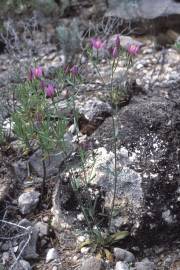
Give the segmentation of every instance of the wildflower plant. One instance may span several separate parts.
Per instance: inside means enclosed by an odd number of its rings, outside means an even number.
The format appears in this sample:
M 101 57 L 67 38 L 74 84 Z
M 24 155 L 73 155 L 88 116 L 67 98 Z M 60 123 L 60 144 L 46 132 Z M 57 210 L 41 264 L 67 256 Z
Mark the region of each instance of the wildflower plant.
M 76 152 L 79 159 L 82 173 L 82 177 L 74 175 L 73 170 L 70 170 L 71 178 L 71 184 L 81 210 L 85 218 L 86 222 L 89 232 L 92 231 L 92 227 L 99 222 L 97 215 L 97 208 L 99 193 L 96 197 L 90 190 L 90 185 L 92 180 L 94 176 L 90 173 L 87 173 L 86 162 L 91 155 L 93 157 L 93 161 L 92 168 L 91 172 L 93 171 L 93 167 L 95 163 L 95 157 L 91 148 L 91 143 L 87 141 L 81 142 L 79 136 L 79 127 L 78 123 L 79 117 L 78 112 L 76 106 L 76 96 L 78 93 L 78 86 L 80 82 L 82 82 L 80 66 L 74 65 L 72 66 L 68 66 L 64 68 L 61 72 L 58 77 L 60 81 L 58 81 L 62 84 L 68 83 L 71 88 L 71 92 L 68 97 L 67 101 L 68 105 L 72 109 L 73 115 L 73 123 L 75 130 L 75 135 L 77 146 L 78 146 Z
M 109 260 L 109 261 L 113 261 L 113 257 L 111 252 L 110 251 L 110 247 L 111 247 L 121 240 L 122 240 L 128 236 L 128 232 L 126 231 L 120 231 L 113 234 L 105 233 L 97 229 L 94 229 L 90 239 L 89 239 L 82 243 L 81 247 L 89 246 L 92 248 L 92 252 L 94 252 L 98 255 L 95 255 L 100 258 L 105 258 Z
M 81 246 L 90 246 L 94 252 L 98 253 L 98 256 L 107 258 L 111 260 L 112 256 L 110 250 L 112 245 L 128 236 L 128 231 L 120 231 L 112 234 L 111 231 L 112 220 L 115 207 L 115 202 L 117 189 L 118 173 L 119 173 L 117 163 L 117 147 L 118 131 L 118 127 L 116 121 L 116 116 L 118 108 L 116 101 L 114 111 L 112 118 L 113 141 L 114 157 L 114 170 L 113 174 L 114 180 L 114 185 L 112 201 L 108 216 L 108 225 L 106 230 L 104 227 L 104 230 L 96 224 L 95 228 L 91 226 L 89 233 L 90 239 L 84 242 Z M 106 42 L 99 38 L 94 38 L 90 40 L 90 47 L 87 52 L 89 57 L 90 61 L 92 61 L 93 66 L 96 70 L 102 82 L 105 84 L 105 81 L 102 75 L 99 65 L 100 59 L 94 59 L 93 50 L 95 49 L 97 53 L 96 56 L 98 58 L 99 55 L 102 49 L 108 50 L 109 54 L 109 64 L 111 68 L 110 83 L 110 96 L 116 100 L 116 96 L 113 95 L 120 90 L 115 87 L 117 87 L 114 83 L 114 75 L 119 64 L 120 60 L 125 60 L 126 66 L 126 75 L 133 61 L 133 58 L 139 53 L 140 47 L 133 44 L 127 46 L 127 51 L 121 48 L 120 43 L 120 37 L 121 36 L 117 35 L 114 42 L 110 48 L 106 48 Z M 85 218 L 87 219 L 87 215 Z M 92 208 L 92 206 L 89 207 Z
M 46 178 L 46 165 L 45 160 L 49 154 L 60 147 L 65 152 L 64 136 L 68 126 L 68 119 L 63 115 L 57 118 L 53 116 L 57 113 L 56 102 L 56 98 L 60 96 L 61 91 L 68 85 L 71 89 L 67 99 L 68 106 L 72 109 L 73 115 L 73 122 L 75 129 L 75 135 L 77 147 L 77 154 L 79 158 L 81 166 L 81 175 L 77 177 L 71 170 L 71 184 L 78 201 L 78 204 L 84 216 L 90 238 L 83 246 L 90 245 L 94 251 L 103 256 L 110 258 L 110 250 L 111 246 L 118 241 L 123 239 L 128 235 L 128 231 L 111 233 L 111 228 L 116 196 L 118 176 L 117 155 L 117 151 L 118 129 L 116 121 L 116 116 L 119 104 L 115 102 L 114 112 L 112 116 L 113 143 L 114 155 L 114 188 L 111 208 L 107 211 L 103 211 L 99 214 L 97 210 L 100 194 L 92 195 L 90 191 L 91 184 L 93 177 L 92 173 L 87 173 L 86 162 L 89 158 L 89 151 L 81 144 L 79 136 L 79 117 L 76 105 L 76 97 L 79 91 L 79 84 L 83 79 L 81 75 L 81 69 L 77 64 L 65 67 L 60 69 L 57 73 L 57 83 L 53 82 L 47 81 L 42 67 L 38 66 L 31 68 L 28 74 L 28 79 L 17 88 L 17 97 L 19 104 L 16 111 L 12 116 L 15 123 L 14 128 L 15 134 L 25 143 L 27 150 L 32 151 L 34 147 L 42 149 L 42 160 L 44 175 L 43 179 L 42 194 L 44 194 Z M 111 69 L 111 73 L 109 78 L 110 84 L 110 95 L 112 99 L 116 100 L 116 93 L 120 91 L 115 83 L 115 73 L 121 60 L 126 61 L 126 74 L 130 67 L 134 58 L 139 52 L 140 48 L 136 45 L 132 44 L 127 47 L 127 51 L 121 48 L 121 37 L 117 35 L 111 47 L 107 48 L 108 41 L 98 37 L 92 38 L 87 46 L 87 54 L 102 83 L 106 84 L 101 71 L 101 61 L 99 57 L 102 49 L 109 53 L 108 63 Z M 93 151 L 90 152 L 93 159 L 93 167 L 95 163 L 95 156 Z M 106 225 L 102 231 L 102 220 L 107 220 Z
M 42 191 L 42 197 L 45 189 L 46 171 L 45 160 L 50 153 L 56 149 L 64 147 L 64 135 L 66 131 L 66 125 L 67 127 L 66 119 L 63 115 L 55 121 L 52 121 L 51 116 L 50 106 L 53 105 L 53 99 L 56 93 L 55 86 L 51 83 L 45 81 L 43 69 L 40 67 L 31 68 L 29 72 L 28 78 L 25 82 L 18 86 L 17 93 L 17 98 L 19 105 L 16 111 L 12 116 L 12 118 L 15 124 L 14 127 L 14 131 L 18 138 L 22 140 L 26 146 L 26 149 L 31 152 L 34 147 L 42 149 L 42 160 L 44 172 L 43 184 Z

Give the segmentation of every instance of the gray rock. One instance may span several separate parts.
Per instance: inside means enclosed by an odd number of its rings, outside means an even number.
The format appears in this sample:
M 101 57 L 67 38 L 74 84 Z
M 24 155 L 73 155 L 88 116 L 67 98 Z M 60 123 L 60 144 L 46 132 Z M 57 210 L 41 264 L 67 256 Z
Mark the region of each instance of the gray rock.
M 43 246 L 47 245 L 48 241 L 47 240 L 43 238 L 41 241 L 41 247 L 45 247 Z
M 117 262 L 115 266 L 115 270 L 129 270 L 129 267 L 127 263 L 121 262 Z
M 153 262 L 151 262 L 147 259 L 145 259 L 141 262 L 136 262 L 135 264 L 136 270 L 155 270 L 156 268 Z
M 22 153 L 23 149 L 24 151 L 25 144 L 19 139 L 15 139 L 17 140 L 12 141 L 10 144 L 13 150 L 18 153 Z
M 76 111 L 78 112 L 78 121 L 79 127 L 82 133 L 82 126 L 86 126 L 87 130 L 89 125 L 90 126 L 94 126 L 94 130 L 95 129 L 104 121 L 104 119 L 112 114 L 112 108 L 109 103 L 101 101 L 101 100 L 96 97 L 88 98 L 84 98 L 86 99 L 82 101 L 81 95 L 75 102 Z M 69 118 L 73 118 L 73 106 L 71 106 L 65 101 L 58 101 L 60 102 L 56 102 L 56 111 L 51 113 L 53 113 L 56 117 L 62 116 L 62 112 Z M 69 132 L 72 134 L 76 131 L 76 128 L 73 124 L 70 128 Z M 52 110 L 52 108 L 49 109 Z
M 151 5 L 150 1 L 146 0 L 130 0 L 126 1 L 122 0 L 108 0 L 108 7 L 106 10 L 105 16 L 109 17 L 120 17 L 122 24 L 121 26 L 123 30 L 126 25 L 127 21 L 131 23 L 131 29 L 135 29 L 137 27 L 139 33 L 152 33 L 152 28 L 156 36 L 158 33 L 163 34 L 165 30 L 172 29 L 174 30 L 179 29 L 180 23 L 180 5 L 179 1 L 173 0 L 166 0 L 164 1 L 158 0 Z
M 40 193 L 36 191 L 29 191 L 31 192 L 26 192 L 20 195 L 18 199 L 18 206 L 20 210 L 20 211 L 24 216 L 24 214 L 28 214 L 32 212 L 37 206 L 39 201 Z
M 14 178 L 12 179 L 9 177 L 1 177 L 0 180 L 0 203 L 3 202 L 7 195 L 8 194 L 10 193 L 11 189 L 13 189 L 14 186 L 16 182 Z
M 69 135 L 71 134 L 66 133 L 64 137 L 64 149 L 61 149 L 57 150 L 53 153 L 49 154 L 49 155 L 45 160 L 46 172 L 46 176 L 49 177 L 58 173 L 59 169 L 59 167 L 63 162 L 68 155 L 75 149 L 75 147 L 72 142 L 72 136 Z M 38 150 L 30 157 L 29 162 L 30 165 L 33 169 L 38 175 L 38 176 L 43 177 L 44 171 L 43 173 L 43 169 L 42 158 L 43 160 L 42 151 L 40 150 Z
M 63 207 L 63 209 L 71 203 L 73 194 L 72 186 L 67 183 L 64 183 L 62 186 L 62 182 L 61 180 L 57 181 L 57 182 L 53 196 L 52 203 L 53 201 L 53 206 L 51 210 L 53 217 L 51 225 L 52 225 L 56 232 L 61 234 L 61 231 L 62 229 L 71 227 L 72 223 L 73 223 L 72 218 L 70 215 L 65 215 L 62 210 Z
M 172 0 L 164 0 L 162 4 L 162 0 L 158 0 L 151 5 L 149 1 L 148 0 L 132 1 L 134 0 L 126 1 L 112 0 L 107 2 L 109 2 L 109 7 L 106 15 L 109 16 L 115 16 L 119 17 L 123 19 L 133 20 L 137 20 L 141 18 L 147 19 L 151 19 L 163 16 L 171 15 L 176 14 L 180 14 L 180 4 Z
M 16 264 L 13 269 L 16 270 L 31 270 L 32 269 L 30 263 L 24 260 L 19 260 Z
M 56 109 L 54 110 L 54 106 L 50 106 L 49 111 L 51 114 L 52 115 L 56 117 L 60 117 L 62 116 L 62 112 L 66 117 L 72 117 L 72 107 L 70 106 L 69 105 L 66 100 L 60 100 L 59 102 L 59 100 L 55 102 L 56 106 L 55 107 Z
M 103 119 L 104 121 L 104 118 L 111 115 L 112 113 L 112 107 L 107 103 L 100 100 L 95 97 L 93 98 L 88 100 L 80 106 L 78 108 L 79 113 L 83 115 L 87 120 L 91 122 L 95 122 L 100 120 L 102 122 Z
M 20 225 L 27 228 L 29 234 L 25 236 L 23 240 L 21 242 L 19 246 L 19 250 L 23 250 L 21 249 L 24 248 L 22 255 L 23 259 L 27 260 L 36 259 L 37 259 L 39 255 L 38 256 L 37 251 L 36 253 L 37 248 L 38 232 L 32 225 L 31 222 L 26 219 L 24 219 L 20 221 L 19 224 Z
M 118 158 L 122 162 L 118 165 L 118 173 L 117 190 L 115 202 L 115 205 L 124 205 L 123 202 L 124 198 L 128 202 L 129 206 L 133 207 L 134 214 L 137 213 L 132 217 L 134 217 L 139 214 L 140 207 L 143 201 L 143 192 L 141 184 L 142 184 L 142 178 L 140 174 L 128 166 L 132 162 L 125 157 L 124 158 L 119 151 Z M 95 151 L 96 157 L 95 163 L 93 166 L 93 174 L 94 178 L 93 178 L 91 183 L 99 186 L 106 192 L 105 201 L 105 205 L 107 208 L 112 206 L 111 205 L 113 195 L 114 185 L 114 153 L 110 151 L 109 153 L 106 148 L 102 147 L 103 148 L 99 148 Z M 129 217 L 133 216 L 128 216 L 126 210 L 125 213 L 122 206 L 121 211 L 122 224 L 126 224 L 129 223 Z M 88 163 L 94 162 L 89 159 Z
M 10 247 L 10 244 L 8 243 L 4 243 L 3 245 L 2 243 L 1 249 L 3 252 L 6 251 L 8 251 Z
M 102 260 L 99 260 L 94 257 L 91 257 L 85 260 L 84 261 L 80 269 L 81 270 L 105 270 L 106 268 Z
M 2 257 L 1 257 L 3 265 L 4 265 L 8 264 L 6 263 L 9 262 L 10 258 L 10 256 L 9 252 L 3 252 L 2 255 Z M 1 267 L 1 263 L 0 265 Z
M 135 235 L 143 232 L 143 238 L 153 239 L 160 236 L 155 233 L 159 227 L 162 233 L 166 233 L 162 229 L 162 225 L 165 230 L 171 230 L 175 236 L 180 219 L 177 206 L 179 199 L 178 191 L 179 183 L 177 172 L 179 172 L 179 163 L 176 151 L 180 144 L 179 139 L 179 127 L 180 101 L 179 97 L 180 93 L 179 82 L 174 80 L 174 84 L 168 83 L 165 88 L 164 82 L 158 86 L 153 86 L 145 90 L 141 97 L 133 96 L 130 103 L 119 111 L 116 116 L 117 142 L 117 168 L 118 172 L 117 193 L 115 204 L 120 214 L 116 216 L 123 218 L 123 224 L 129 226 L 129 231 Z M 99 142 L 99 146 L 103 146 L 97 150 L 96 162 L 94 168 L 94 177 L 93 182 L 103 188 L 106 192 L 105 203 L 107 207 L 111 206 L 113 190 L 114 155 L 113 150 L 113 139 L 112 119 L 109 118 L 101 125 L 93 135 L 92 138 Z M 170 53 L 167 49 L 167 62 L 171 61 L 169 56 L 179 57 L 176 53 Z M 128 155 L 120 153 L 122 146 L 127 149 Z M 179 67 L 179 62 L 175 64 Z M 164 71 L 161 76 L 164 77 Z M 173 192 L 169 192 L 172 188 Z
M 46 263 L 48 263 L 54 260 L 58 260 L 59 257 L 56 249 L 54 248 L 52 248 L 48 250 L 46 257 Z
M 166 210 L 162 212 L 162 217 L 167 224 L 171 224 L 175 222 L 176 221 L 173 216 L 170 209 Z
M 178 72 L 180 64 L 180 55 L 176 50 L 171 48 L 166 50 L 163 58 L 162 52 L 157 52 L 152 58 L 152 55 L 143 57 L 143 58 L 140 57 L 136 62 L 136 63 L 130 72 L 132 76 L 136 81 L 137 85 L 143 89 L 147 94 L 152 96 L 156 95 L 157 96 L 159 92 L 160 88 L 164 88 L 164 96 L 168 95 L 168 91 L 173 87 L 174 88 L 178 87 L 180 80 L 178 74 Z M 164 72 L 161 71 L 162 63 L 162 62 L 164 58 L 165 62 L 163 66 L 164 68 Z M 138 70 L 139 65 L 143 65 L 142 69 L 142 73 Z M 161 60 L 157 61 L 157 57 L 161 58 Z
M 115 231 L 120 228 L 121 228 L 122 225 L 126 224 L 126 220 L 123 218 L 119 216 L 115 217 L 113 217 L 111 223 L 111 229 L 110 227 L 111 231 Z
M 3 131 L 6 137 L 10 138 L 10 139 L 14 140 L 16 137 L 13 131 L 13 128 L 15 123 L 9 118 L 7 118 L 3 123 Z
M 116 259 L 116 261 L 121 261 L 129 263 L 131 263 L 135 261 L 135 256 L 130 252 L 124 249 L 118 248 L 114 248 L 114 255 Z
M 28 173 L 27 170 L 27 162 L 25 161 L 20 160 L 14 163 L 13 164 L 14 171 L 17 178 L 20 183 L 22 183 L 26 178 Z
M 48 234 L 48 224 L 43 222 L 37 222 L 34 226 L 35 229 L 39 232 L 39 236 L 41 237 L 49 235 Z
M 52 270 L 59 270 L 58 266 L 54 265 L 56 266 L 53 266 Z

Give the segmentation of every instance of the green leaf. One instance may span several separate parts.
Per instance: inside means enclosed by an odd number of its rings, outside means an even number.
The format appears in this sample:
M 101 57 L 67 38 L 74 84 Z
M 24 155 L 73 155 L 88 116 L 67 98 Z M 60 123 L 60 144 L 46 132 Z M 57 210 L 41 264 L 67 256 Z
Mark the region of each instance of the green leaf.
M 92 245 L 94 241 L 90 239 L 87 240 L 82 243 L 81 242 L 80 249 L 84 247 Z
M 123 239 L 129 235 L 129 232 L 127 231 L 118 231 L 120 232 L 114 233 L 114 234 L 109 236 L 107 240 L 108 243 L 112 244 L 118 241 Z

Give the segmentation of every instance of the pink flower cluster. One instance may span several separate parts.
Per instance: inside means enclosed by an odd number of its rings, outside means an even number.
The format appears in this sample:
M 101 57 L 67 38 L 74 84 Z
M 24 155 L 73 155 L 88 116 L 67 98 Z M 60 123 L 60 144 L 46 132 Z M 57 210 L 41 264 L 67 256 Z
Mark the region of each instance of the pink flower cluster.
M 46 85 L 43 90 L 44 90 L 46 97 L 51 98 L 55 95 L 55 86 L 54 85 L 49 83 L 49 84 Z
M 45 81 L 41 81 L 40 84 L 41 88 L 43 89 L 46 96 L 46 97 L 51 98 L 54 96 L 55 92 L 55 87 L 52 83 L 48 83 L 48 85 Z
M 40 67 L 31 68 L 28 76 L 29 80 L 32 81 L 32 80 L 41 78 L 44 74 L 42 67 L 38 66 Z
M 43 67 L 37 66 L 39 67 L 31 68 L 29 74 L 29 76 L 28 77 L 30 81 L 32 81 L 36 79 L 39 79 L 40 81 L 40 85 L 42 89 L 43 89 L 46 96 L 46 97 L 51 98 L 54 96 L 55 92 L 55 86 L 53 84 L 49 83 L 48 84 L 43 80 L 42 79 L 43 75 L 44 77 L 44 72 L 42 68 Z
M 110 49 L 109 47 L 109 52 L 112 58 L 114 58 L 114 59 L 118 57 L 119 55 L 120 44 L 120 40 L 119 35 L 117 35 L 114 43 L 114 47 L 113 45 Z
M 103 41 L 99 38 L 100 37 L 96 38 L 95 37 L 91 39 L 90 42 L 90 46 L 93 48 L 98 50 L 104 48 L 105 46 L 105 41 Z
M 75 77 L 78 76 L 79 72 L 79 69 L 77 65 L 76 65 L 72 66 L 72 68 L 70 70 L 71 75 Z
M 56 90 L 54 85 L 51 83 L 46 83 L 43 79 L 44 75 L 44 71 L 43 71 L 42 67 L 38 66 L 38 67 L 31 68 L 28 75 L 28 79 L 31 81 L 35 80 L 40 80 L 40 86 L 43 90 L 47 98 L 52 98 L 55 94 Z M 77 77 L 79 74 L 79 67 L 76 65 L 74 65 L 71 67 L 68 66 L 64 68 L 64 72 L 66 75 L 69 74 L 73 77 Z
M 64 74 L 67 75 L 72 75 L 73 77 L 77 77 L 79 74 L 79 67 L 76 65 L 71 66 L 73 67 L 67 66 L 65 66 L 64 69 Z
M 113 46 L 111 46 L 108 50 L 112 58 L 117 58 L 119 54 L 120 44 L 120 39 L 119 35 L 116 35 L 116 37 Z M 99 37 L 97 38 L 96 39 L 95 37 L 90 40 L 90 44 L 91 48 L 93 48 L 97 50 L 99 50 L 106 47 L 106 42 L 100 39 Z M 135 44 L 129 44 L 127 47 L 127 49 L 128 53 L 132 56 L 136 56 L 139 52 L 141 47 Z
M 113 46 L 110 48 L 108 50 L 111 56 L 114 58 L 118 57 L 119 53 L 120 44 L 120 40 L 119 35 L 117 35 Z M 102 49 L 106 47 L 106 41 L 101 40 L 98 36 L 98 38 L 96 38 L 95 37 L 90 40 L 90 46 L 95 49 L 98 50 Z
M 127 50 L 128 48 L 128 53 L 133 56 L 135 56 L 139 53 L 140 49 L 140 46 L 135 44 L 132 44 L 128 45 L 128 46 Z
M 110 49 L 109 47 L 109 52 L 113 59 L 114 57 L 114 59 L 117 58 L 119 55 L 120 43 L 120 39 L 119 35 L 117 35 L 114 43 L 114 47 L 113 45 Z

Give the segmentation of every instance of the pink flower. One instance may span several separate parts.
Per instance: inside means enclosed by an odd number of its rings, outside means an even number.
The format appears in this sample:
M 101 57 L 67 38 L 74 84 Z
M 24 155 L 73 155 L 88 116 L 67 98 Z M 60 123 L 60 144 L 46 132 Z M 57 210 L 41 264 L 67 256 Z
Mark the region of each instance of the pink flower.
M 110 55 L 114 58 L 117 58 L 119 54 L 119 51 L 117 47 L 112 48 L 112 46 L 109 50 Z
M 54 96 L 55 92 L 55 88 L 54 85 L 50 84 L 48 84 L 48 85 L 44 87 L 44 91 L 46 95 L 46 97 L 50 97 L 49 98 Z
M 115 46 L 118 50 L 120 47 L 120 38 L 118 34 L 116 37 L 115 44 Z
M 74 77 L 78 75 L 79 71 L 79 69 L 77 65 L 74 65 L 70 70 L 70 72 Z
M 120 42 L 119 34 L 118 36 L 117 34 L 115 41 L 114 47 L 111 47 L 108 49 L 110 54 L 113 58 L 117 58 L 119 54 Z
M 129 44 L 127 49 L 130 55 L 135 56 L 139 53 L 140 49 L 140 46 L 138 45 L 133 44 Z
M 104 43 L 100 38 L 92 38 L 90 42 L 91 43 L 91 47 L 94 48 L 98 50 L 103 48 L 105 44 Z
M 41 78 L 43 75 L 43 71 L 42 67 L 38 66 L 40 67 L 31 68 L 30 72 L 29 73 L 29 77 L 28 75 L 29 80 L 31 80 L 32 82 L 32 80 Z

